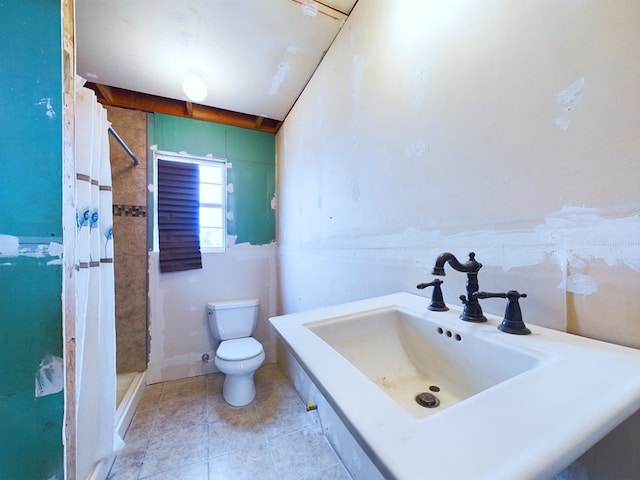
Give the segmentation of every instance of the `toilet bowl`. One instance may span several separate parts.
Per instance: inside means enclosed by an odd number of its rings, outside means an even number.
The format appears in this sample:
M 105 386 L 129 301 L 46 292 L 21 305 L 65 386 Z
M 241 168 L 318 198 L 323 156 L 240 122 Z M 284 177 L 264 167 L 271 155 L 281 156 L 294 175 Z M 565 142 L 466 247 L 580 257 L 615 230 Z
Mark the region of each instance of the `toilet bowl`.
M 223 387 L 223 396 L 229 405 L 240 406 L 248 404 L 254 399 L 256 394 L 254 376 L 255 371 L 261 366 L 265 358 L 265 354 L 262 345 L 253 338 L 245 338 L 223 341 L 218 348 L 214 362 L 217 368 L 226 375 Z
M 243 406 L 249 404 L 255 397 L 254 373 L 262 364 L 265 358 L 263 346 L 251 336 L 255 328 L 259 303 L 257 299 L 213 302 L 207 304 L 209 325 L 213 337 L 220 342 L 215 355 L 214 364 L 225 376 L 223 387 L 223 399 L 232 406 Z

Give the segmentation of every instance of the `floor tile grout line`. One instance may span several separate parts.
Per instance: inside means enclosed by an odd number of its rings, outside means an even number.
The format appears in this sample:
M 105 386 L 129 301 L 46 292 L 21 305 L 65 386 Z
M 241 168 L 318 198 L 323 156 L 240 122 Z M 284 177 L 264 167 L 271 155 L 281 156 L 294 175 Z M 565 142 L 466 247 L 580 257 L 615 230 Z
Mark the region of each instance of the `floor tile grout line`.
M 156 403 L 153 408 L 153 417 L 150 428 L 148 430 L 145 437 L 145 445 L 141 460 L 138 465 L 137 470 L 136 479 L 140 479 L 142 472 L 142 468 L 145 462 L 148 452 L 149 447 L 151 440 L 152 435 L 154 431 L 156 421 L 158 413 L 159 406 L 164 392 L 166 383 L 162 383 L 161 390 Z
M 344 466 L 325 436 L 318 429 L 318 422 L 306 417 L 305 426 L 294 430 L 283 431 L 269 437 L 265 416 L 260 414 L 258 400 L 254 399 L 251 403 L 251 411 L 257 420 L 260 432 L 263 436 L 267 446 L 271 465 L 278 479 L 284 478 L 274 456 L 274 443 L 278 438 L 308 430 L 313 433 L 320 433 L 319 436 L 335 455 L 335 464 L 321 466 L 313 475 L 339 465 Z M 216 374 L 204 375 L 205 388 L 204 400 L 205 404 L 204 415 L 206 438 L 205 456 L 207 477 L 211 478 L 212 474 L 211 453 L 211 419 L 218 402 L 225 402 L 220 391 L 219 379 L 214 379 Z M 136 479 L 141 480 L 163 473 L 172 469 L 161 472 L 153 472 L 141 478 L 142 468 L 148 456 L 150 444 L 156 429 L 161 407 L 175 392 L 170 393 L 169 386 L 172 381 L 162 383 L 162 389 L 155 404 L 151 425 L 144 437 L 145 443 L 142 461 L 138 464 Z M 286 383 L 272 374 L 265 373 L 264 377 L 259 380 L 264 388 L 272 385 L 276 390 L 285 389 L 282 393 L 283 397 L 295 394 L 302 403 L 298 408 L 304 408 L 304 403 L 290 383 Z M 286 409 L 280 412 L 285 418 L 297 411 L 298 405 L 289 404 Z M 190 463 L 178 466 L 178 468 L 195 464 L 200 462 L 188 462 Z M 225 421 L 224 417 L 220 417 L 213 422 Z M 173 430 L 163 432 L 164 436 L 170 435 Z M 185 384 L 194 383 L 187 379 L 183 379 Z M 188 426 L 184 425 L 179 428 L 185 430 Z M 244 413 L 238 410 L 238 416 Z M 269 406 L 265 401 L 264 405 Z M 176 403 L 180 403 L 179 399 Z
M 273 438 L 269 438 L 264 427 L 263 421 L 259 418 L 262 427 L 265 435 L 265 439 L 267 444 L 267 447 L 272 464 L 278 478 L 279 480 L 282 476 L 280 470 L 276 461 L 275 460 L 273 452 L 273 447 L 272 442 Z
M 149 430 L 146 448 L 144 458 L 139 470 L 139 480 L 141 480 L 172 470 L 170 469 L 161 471 L 157 471 L 143 477 L 142 476 L 142 468 L 147 458 L 149 451 L 149 447 L 152 440 L 158 432 L 156 430 L 162 407 L 166 407 L 172 405 L 166 403 L 167 398 L 164 397 L 168 394 L 167 385 L 171 382 L 169 381 L 162 383 L 162 391 L 155 408 L 154 416 L 151 429 Z M 176 428 L 163 433 L 163 437 L 172 432 L 175 432 Z

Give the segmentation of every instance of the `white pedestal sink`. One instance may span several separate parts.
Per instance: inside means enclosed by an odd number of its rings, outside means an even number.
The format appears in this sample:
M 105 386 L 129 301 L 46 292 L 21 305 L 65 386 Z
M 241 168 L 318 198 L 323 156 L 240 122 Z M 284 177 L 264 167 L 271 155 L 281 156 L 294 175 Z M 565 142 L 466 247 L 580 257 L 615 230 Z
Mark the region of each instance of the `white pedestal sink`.
M 432 478 L 479 479 L 550 478 L 573 461 L 640 408 L 640 351 L 531 325 L 532 335 L 520 336 L 503 333 L 496 328 L 503 319 L 489 314 L 486 324 L 472 324 L 459 320 L 460 309 L 451 306 L 448 312 L 427 311 L 429 300 L 406 292 L 351 303 L 271 318 L 272 328 L 304 369 L 385 478 L 411 479 Z M 436 408 L 427 408 L 416 403 L 415 396 L 422 392 L 429 392 L 440 401 Z

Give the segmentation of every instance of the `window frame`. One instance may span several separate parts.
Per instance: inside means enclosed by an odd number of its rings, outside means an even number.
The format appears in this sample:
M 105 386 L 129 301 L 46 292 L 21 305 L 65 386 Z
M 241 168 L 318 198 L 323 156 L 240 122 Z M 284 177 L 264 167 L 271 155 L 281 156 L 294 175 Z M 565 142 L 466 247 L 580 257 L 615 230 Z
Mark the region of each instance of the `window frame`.
M 153 150 L 153 157 L 154 178 L 153 187 L 154 210 L 153 221 L 154 237 L 153 244 L 153 252 L 159 252 L 158 202 L 158 160 L 172 161 L 186 163 L 209 166 L 219 166 L 221 169 L 221 178 L 222 202 L 220 206 L 222 211 L 222 247 L 204 247 L 200 243 L 200 249 L 202 253 L 222 253 L 226 252 L 228 244 L 227 237 L 227 216 L 226 212 L 227 204 L 227 173 L 228 163 L 226 159 L 207 156 L 206 157 L 189 154 L 185 152 L 178 153 L 158 150 Z M 210 205 L 212 204 L 201 204 L 199 205 Z

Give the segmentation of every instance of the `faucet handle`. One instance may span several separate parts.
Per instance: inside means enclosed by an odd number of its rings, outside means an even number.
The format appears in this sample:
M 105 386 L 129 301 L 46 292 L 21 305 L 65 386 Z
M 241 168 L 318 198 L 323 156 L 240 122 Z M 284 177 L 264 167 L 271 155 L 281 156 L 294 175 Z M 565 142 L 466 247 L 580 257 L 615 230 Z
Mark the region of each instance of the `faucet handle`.
M 508 300 L 503 321 L 498 327 L 498 329 L 504 332 L 519 335 L 526 335 L 531 333 L 523 321 L 521 309 L 519 303 L 519 298 L 526 298 L 527 294 L 519 292 L 515 290 L 509 290 L 507 293 L 501 293 L 479 292 L 475 295 L 480 299 L 491 298 L 506 298 Z
M 503 298 L 514 299 L 516 300 L 520 298 L 527 298 L 527 293 L 521 293 L 515 290 L 511 290 L 505 293 L 494 293 L 482 291 L 476 293 L 476 297 L 479 299 L 494 298 Z
M 439 279 L 435 279 L 431 282 L 427 283 L 420 283 L 415 288 L 422 289 L 432 286 L 434 287 L 432 295 L 431 303 L 428 308 L 429 310 L 434 311 L 447 311 L 449 310 L 444 301 L 440 285 L 445 282 Z

